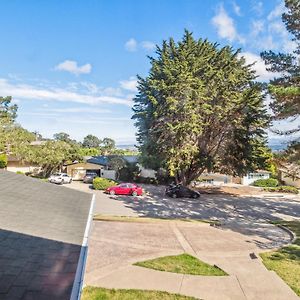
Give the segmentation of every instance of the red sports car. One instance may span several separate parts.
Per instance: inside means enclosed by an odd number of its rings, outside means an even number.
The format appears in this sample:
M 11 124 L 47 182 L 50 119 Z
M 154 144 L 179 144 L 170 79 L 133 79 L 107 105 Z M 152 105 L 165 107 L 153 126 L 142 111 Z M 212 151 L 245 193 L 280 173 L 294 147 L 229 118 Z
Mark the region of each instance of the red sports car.
M 105 192 L 110 194 L 111 195 L 126 195 L 139 196 L 143 194 L 143 191 L 141 187 L 131 183 L 122 183 L 117 186 L 115 186 L 107 188 Z

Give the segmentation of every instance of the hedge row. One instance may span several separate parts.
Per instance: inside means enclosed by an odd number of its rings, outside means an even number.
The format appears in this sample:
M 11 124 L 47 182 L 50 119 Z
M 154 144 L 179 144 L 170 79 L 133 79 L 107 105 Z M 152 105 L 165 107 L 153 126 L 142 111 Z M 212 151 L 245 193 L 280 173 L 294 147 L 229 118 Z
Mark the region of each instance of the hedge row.
M 265 187 L 264 189 L 265 191 L 274 192 L 281 192 L 297 194 L 299 193 L 299 191 L 296 187 L 290 186 L 279 186 L 277 187 Z
M 97 190 L 104 190 L 108 188 L 109 187 L 116 185 L 117 183 L 114 181 L 106 178 L 96 177 L 93 181 L 93 188 Z
M 0 154 L 0 169 L 3 168 L 5 168 L 7 165 L 7 158 L 6 154 Z
M 254 181 L 253 185 L 259 187 L 277 187 L 279 182 L 277 181 L 279 180 L 272 178 L 268 178 L 270 179 L 261 179 Z

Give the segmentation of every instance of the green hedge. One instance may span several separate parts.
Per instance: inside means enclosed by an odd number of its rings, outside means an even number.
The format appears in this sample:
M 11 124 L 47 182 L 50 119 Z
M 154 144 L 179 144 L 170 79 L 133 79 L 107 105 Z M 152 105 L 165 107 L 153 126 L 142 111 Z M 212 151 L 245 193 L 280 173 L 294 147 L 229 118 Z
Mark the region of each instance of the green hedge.
M 7 158 L 6 154 L 0 154 L 0 169 L 2 168 L 6 168 L 7 164 Z
M 109 187 L 113 186 L 117 184 L 115 181 L 109 179 L 97 177 L 93 179 L 93 188 L 97 190 L 104 190 L 108 188 Z
M 290 186 L 280 186 L 276 187 L 268 187 L 264 188 L 265 191 L 274 192 L 280 192 L 289 193 L 298 194 L 299 192 L 299 191 L 296 187 Z
M 268 178 L 270 179 L 261 179 L 254 181 L 253 185 L 259 187 L 277 187 L 279 182 L 277 181 L 279 180 L 272 178 Z

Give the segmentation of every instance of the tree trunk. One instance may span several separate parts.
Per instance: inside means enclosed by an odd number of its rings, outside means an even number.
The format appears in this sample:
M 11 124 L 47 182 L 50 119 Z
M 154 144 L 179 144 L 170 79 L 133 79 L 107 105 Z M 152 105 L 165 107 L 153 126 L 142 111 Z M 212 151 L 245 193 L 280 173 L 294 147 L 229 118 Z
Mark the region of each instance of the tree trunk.
M 178 171 L 176 176 L 175 179 L 177 184 L 179 183 L 185 186 L 189 185 L 192 181 L 196 179 L 203 173 L 204 169 L 205 168 L 201 168 L 194 171 L 190 169 L 186 170 L 182 170 Z

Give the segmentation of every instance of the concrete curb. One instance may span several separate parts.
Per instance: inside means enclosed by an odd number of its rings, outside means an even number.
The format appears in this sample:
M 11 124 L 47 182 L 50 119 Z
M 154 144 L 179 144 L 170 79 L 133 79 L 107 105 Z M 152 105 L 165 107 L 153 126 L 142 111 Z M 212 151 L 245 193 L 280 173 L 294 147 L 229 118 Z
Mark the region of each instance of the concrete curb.
M 291 240 L 290 244 L 292 244 L 296 241 L 297 237 L 291 230 L 284 226 L 280 224 L 277 224 L 275 225 L 289 234 L 291 238 Z

